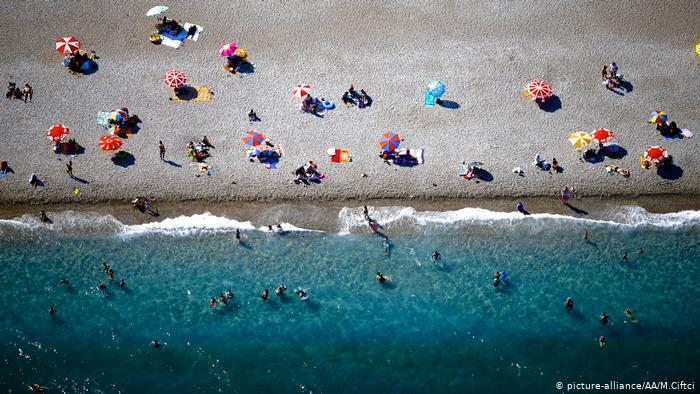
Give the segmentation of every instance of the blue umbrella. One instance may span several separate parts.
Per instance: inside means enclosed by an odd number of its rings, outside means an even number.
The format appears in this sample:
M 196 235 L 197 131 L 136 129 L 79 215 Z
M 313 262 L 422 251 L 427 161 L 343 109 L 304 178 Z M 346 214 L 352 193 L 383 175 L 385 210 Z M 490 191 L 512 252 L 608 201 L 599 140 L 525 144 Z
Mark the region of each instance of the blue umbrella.
M 429 94 L 436 98 L 440 97 L 444 94 L 446 86 L 440 81 L 438 80 L 431 82 L 428 86 L 427 90 Z

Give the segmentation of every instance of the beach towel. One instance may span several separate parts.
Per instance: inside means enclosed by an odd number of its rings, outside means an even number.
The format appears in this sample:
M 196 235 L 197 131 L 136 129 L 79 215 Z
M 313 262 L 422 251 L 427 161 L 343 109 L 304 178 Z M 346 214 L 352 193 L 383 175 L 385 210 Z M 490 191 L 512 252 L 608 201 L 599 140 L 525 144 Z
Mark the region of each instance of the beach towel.
M 389 160 L 390 163 L 398 165 L 416 165 L 424 163 L 424 149 L 400 149 L 397 151 L 399 158 Z M 403 157 L 408 154 L 410 150 L 410 155 L 415 159 L 410 159 Z
M 197 28 L 196 29 L 195 34 L 191 35 L 192 36 L 187 36 L 187 39 L 197 42 L 199 35 L 203 30 L 203 27 L 198 25 L 188 23 L 184 23 L 183 27 L 186 32 L 193 26 Z
M 109 123 L 108 121 L 110 112 L 104 111 L 99 111 L 97 114 L 96 119 L 96 123 L 99 125 L 105 127 L 103 128 L 107 128 L 109 127 Z
M 197 102 L 212 101 L 214 94 L 207 86 L 201 85 L 192 85 L 188 87 L 196 92 L 196 94 L 188 94 L 178 97 L 172 92 L 170 100 L 178 102 Z
M 427 91 L 426 91 L 424 95 L 424 106 L 433 107 L 434 107 L 436 100 L 436 98 Z
M 164 32 L 160 34 L 162 40 L 160 44 L 174 48 L 178 48 L 187 37 L 187 31 L 183 29 L 178 35 L 174 35 Z
M 262 164 L 264 168 L 269 169 L 277 169 L 277 163 L 275 162 L 266 162 Z
M 682 134 L 685 138 L 689 138 L 693 137 L 694 134 L 688 129 L 682 129 L 681 132 L 681 136 Z
M 345 149 L 339 149 L 329 148 L 328 153 L 330 157 L 330 161 L 336 163 L 342 163 L 351 162 L 352 158 L 349 150 Z

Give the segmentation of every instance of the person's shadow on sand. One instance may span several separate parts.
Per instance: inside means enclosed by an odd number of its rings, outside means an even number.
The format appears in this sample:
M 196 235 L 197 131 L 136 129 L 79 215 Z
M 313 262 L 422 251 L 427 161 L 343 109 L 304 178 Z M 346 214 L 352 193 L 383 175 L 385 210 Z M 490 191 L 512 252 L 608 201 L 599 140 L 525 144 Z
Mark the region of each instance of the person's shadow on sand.
M 165 163 L 169 165 L 177 168 L 181 168 L 183 166 L 171 160 L 164 160 L 164 164 Z
M 83 184 L 88 184 L 90 183 L 86 180 L 85 179 L 74 176 L 73 179 L 77 182 Z
M 537 103 L 540 109 L 546 112 L 554 112 L 562 108 L 562 103 L 560 99 L 557 95 L 552 95 L 552 96 L 543 102 L 539 102 L 539 100 Z
M 579 215 L 588 215 L 588 212 L 582 209 L 576 207 L 567 202 L 564 205 L 575 213 Z

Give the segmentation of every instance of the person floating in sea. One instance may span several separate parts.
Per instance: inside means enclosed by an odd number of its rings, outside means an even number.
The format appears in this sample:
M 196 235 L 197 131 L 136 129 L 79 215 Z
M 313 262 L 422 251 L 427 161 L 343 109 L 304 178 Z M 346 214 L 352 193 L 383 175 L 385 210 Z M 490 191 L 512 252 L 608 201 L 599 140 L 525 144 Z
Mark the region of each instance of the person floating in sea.
M 228 289 L 226 293 L 226 299 L 229 300 L 233 299 L 234 297 L 234 295 L 232 291 L 230 290 L 232 289 Z
M 122 288 L 125 288 L 126 287 L 126 283 L 124 278 L 121 278 L 119 282 L 119 286 Z
M 308 295 L 305 290 L 301 289 L 297 289 L 296 292 L 297 296 L 302 300 L 304 300 L 308 298 Z
M 158 340 L 154 339 L 153 339 L 150 344 L 151 347 L 154 348 L 160 348 L 161 346 L 161 345 Z
M 565 308 L 567 312 L 569 312 L 574 309 L 573 308 L 574 305 L 573 300 L 571 297 L 568 297 L 566 300 L 565 304 Z
M 431 255 L 431 259 L 436 261 L 441 260 L 441 253 L 440 255 L 439 251 L 435 250 Z
M 28 389 L 32 391 L 33 392 L 44 392 L 48 390 L 48 387 L 39 385 L 40 384 L 33 383 L 28 386 Z
M 603 312 L 600 317 L 600 321 L 602 325 L 607 325 L 609 321 L 609 316 L 604 312 Z
M 269 296 L 269 289 L 265 288 L 263 292 L 262 291 L 261 297 L 263 300 L 267 300 Z
M 283 284 L 278 285 L 278 286 L 275 290 L 275 294 L 278 296 L 282 296 L 284 292 L 287 288 L 285 284 L 281 283 Z
M 622 257 L 623 262 L 624 261 L 628 260 L 628 252 L 625 252 Z
M 55 316 L 56 311 L 53 305 L 51 305 L 48 311 L 49 316 L 53 317 L 54 316 Z
M 59 284 L 66 287 L 70 286 L 70 284 L 68 280 L 69 279 L 63 278 L 59 281 Z
M 601 348 L 605 346 L 606 344 L 606 337 L 601 335 L 599 338 L 599 345 Z
M 99 290 L 104 290 L 106 289 L 106 285 L 104 283 L 100 282 L 97 287 L 98 287 Z
M 210 307 L 216 307 L 217 302 L 215 297 L 213 295 L 210 299 Z
M 114 279 L 114 272 L 112 268 L 110 267 L 107 272 L 107 274 L 110 280 L 113 281 Z
M 102 270 L 104 274 L 105 272 L 105 274 L 109 271 L 110 267 L 106 262 L 102 262 Z
M 589 239 L 589 233 L 588 229 L 585 229 L 584 232 L 584 241 L 588 241 Z
M 494 271 L 494 277 L 493 286 L 497 288 L 501 283 L 501 276 L 500 272 L 496 271 L 495 273 Z
M 376 281 L 380 283 L 384 283 L 388 281 L 389 279 L 389 278 L 380 272 L 377 272 L 375 276 Z
M 227 305 L 227 302 L 225 297 L 223 293 L 222 292 L 219 296 L 219 301 L 223 307 L 224 306 Z
M 638 320 L 634 319 L 633 312 L 632 310 L 628 308 L 629 309 L 625 309 L 624 314 L 625 312 L 626 319 L 625 323 L 633 323 L 635 324 L 639 322 Z
M 645 254 L 644 253 L 644 248 L 640 247 L 637 251 L 639 255 Z

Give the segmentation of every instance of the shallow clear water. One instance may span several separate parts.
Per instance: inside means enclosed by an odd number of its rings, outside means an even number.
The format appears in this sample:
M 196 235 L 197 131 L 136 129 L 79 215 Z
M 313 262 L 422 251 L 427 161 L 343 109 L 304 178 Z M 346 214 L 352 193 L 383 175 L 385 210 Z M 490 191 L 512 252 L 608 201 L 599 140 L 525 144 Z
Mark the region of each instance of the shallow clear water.
M 545 217 L 473 222 L 430 221 L 398 233 L 396 224 L 385 229 L 393 236 L 389 256 L 384 253 L 381 239 L 358 230 L 348 234 L 293 231 L 277 237 L 254 230 L 244 231 L 241 246 L 232 239 L 231 228 L 215 231 L 80 233 L 4 228 L 0 248 L 0 297 L 3 301 L 0 323 L 1 387 L 23 392 L 30 382 L 66 392 L 270 392 L 551 392 L 556 382 L 639 382 L 647 380 L 695 380 L 700 359 L 700 314 L 698 281 L 693 273 L 700 268 L 700 223 L 680 226 L 628 226 Z M 260 292 L 283 282 L 290 288 L 286 297 L 262 301 Z M 231 288 L 236 296 L 227 307 L 209 308 L 209 298 Z M 99 264 L 107 260 L 120 278 L 127 280 L 126 290 L 108 281 Z M 497 289 L 491 284 L 494 270 L 507 270 L 510 283 Z M 310 300 L 299 301 L 291 290 L 296 287 L 309 288 Z M 638 324 L 624 324 L 624 308 L 634 309 Z M 389 285 L 379 285 L 373 278 L 377 270 L 392 277 Z M 562 304 L 569 295 L 575 300 L 574 312 L 566 313 Z M 602 327 L 597 317 L 605 310 L 613 323 Z M 439 249 L 443 260 L 434 263 L 429 257 L 433 249 Z M 165 345 L 158 350 L 148 346 L 154 337 Z M 70 289 L 57 285 L 62 276 L 71 280 Z M 582 241 L 583 227 L 590 229 L 591 241 Z M 605 334 L 608 346 L 600 348 L 596 338 Z M 46 310 L 54 304 L 58 314 L 51 319 Z M 105 292 L 95 289 L 100 280 L 108 284 Z M 629 260 L 621 261 L 622 252 L 629 251 Z

